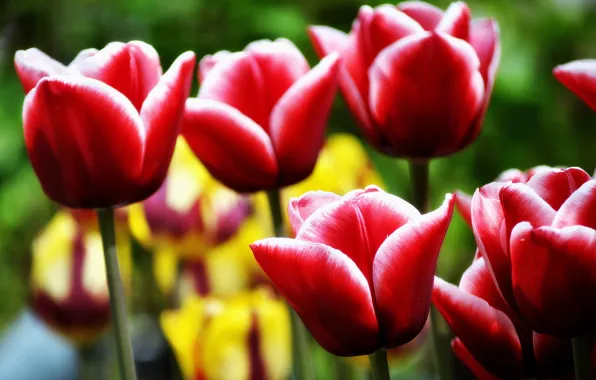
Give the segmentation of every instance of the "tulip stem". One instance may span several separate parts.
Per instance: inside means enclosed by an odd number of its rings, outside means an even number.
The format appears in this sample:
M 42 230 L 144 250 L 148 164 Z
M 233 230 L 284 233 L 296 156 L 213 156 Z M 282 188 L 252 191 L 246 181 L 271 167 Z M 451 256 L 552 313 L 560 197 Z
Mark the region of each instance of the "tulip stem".
M 98 345 L 97 343 L 83 346 L 78 348 L 79 380 L 103 380 L 105 376 L 103 376 L 103 367 Z
M 120 274 L 117 254 L 114 221 L 114 210 L 111 208 L 97 210 L 100 231 L 103 245 L 109 296 L 116 347 L 116 352 L 120 376 L 120 380 L 136 380 L 136 374 L 134 364 L 131 340 L 128 331 L 126 307 L 122 283 Z
M 381 349 L 369 355 L 370 366 L 373 380 L 389 380 L 390 378 L 388 365 L 387 358 L 387 352 L 383 349 Z
M 293 369 L 294 380 L 310 380 L 314 379 L 312 368 L 312 361 L 308 345 L 308 333 L 302 322 L 294 310 L 290 307 L 292 339 Z M 267 192 L 271 217 L 276 237 L 284 237 L 284 223 L 282 215 L 280 192 L 279 189 L 272 189 Z
M 575 374 L 575 380 L 586 380 L 594 378 L 592 372 L 590 360 L 590 356 L 592 345 L 592 339 L 588 336 L 572 338 L 572 345 L 574 362 Z
M 439 327 L 442 317 L 432 304 L 429 317 L 431 324 L 431 338 L 434 357 L 435 365 L 439 380 L 448 380 L 452 378 L 451 361 L 451 353 L 449 343 L 449 337 L 442 333 Z M 409 165 L 411 181 L 411 194 L 412 204 L 422 213 L 428 212 L 429 198 L 429 160 L 410 160 Z

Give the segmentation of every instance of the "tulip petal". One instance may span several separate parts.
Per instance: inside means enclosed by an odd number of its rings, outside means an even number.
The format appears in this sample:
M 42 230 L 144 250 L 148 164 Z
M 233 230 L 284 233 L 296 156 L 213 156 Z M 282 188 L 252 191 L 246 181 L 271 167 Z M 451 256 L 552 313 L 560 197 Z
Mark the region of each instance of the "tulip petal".
M 553 335 L 562 338 L 567 338 L 586 335 L 594 331 L 594 321 L 596 317 L 596 305 L 591 301 L 596 290 L 596 230 L 587 227 L 579 226 L 562 228 L 542 227 L 535 229 L 526 221 L 514 227 L 511 237 L 512 281 L 518 307 L 524 318 L 536 332 Z
M 433 283 L 438 255 L 453 214 L 454 200 L 453 195 L 448 195 L 442 206 L 436 210 L 410 221 L 390 235 L 386 239 L 379 248 L 373 262 L 373 290 L 375 295 L 378 319 L 386 337 L 386 347 L 393 347 L 407 343 L 419 333 L 427 320 L 431 299 Z M 371 223 L 376 229 L 381 223 Z
M 495 180 L 495 182 L 505 182 L 522 183 L 526 183 L 527 181 L 527 175 L 522 171 L 518 169 L 509 169 L 499 174 L 499 175 Z
M 141 108 L 140 115 L 145 125 L 146 131 L 145 151 L 143 165 L 143 180 L 147 183 L 152 185 L 147 187 L 151 192 L 160 186 L 167 172 L 181 128 L 181 121 L 183 117 L 186 99 L 189 95 L 195 63 L 195 55 L 191 52 L 186 52 L 178 57 L 167 72 L 162 76 L 160 80 L 148 94 Z
M 492 276 L 497 284 L 500 291 L 504 298 L 510 306 L 514 307 L 515 304 L 511 284 L 511 266 L 508 251 L 508 246 L 506 238 L 506 226 L 502 207 L 499 198 L 499 192 L 503 184 L 501 183 L 491 183 L 476 190 L 472 198 L 471 213 L 472 224 L 475 237 L 478 248 L 484 258 Z
M 455 205 L 459 213 L 469 227 L 472 228 L 471 217 L 471 208 L 472 196 L 458 190 L 459 191 L 455 191 Z
M 140 41 L 133 41 L 125 44 L 118 42 L 109 43 L 105 48 L 81 61 L 77 62 L 76 68 L 82 75 L 99 80 L 111 86 L 122 93 L 132 102 L 136 109 L 140 110 L 145 99 L 149 93 L 158 82 L 162 74 L 162 70 L 158 54 L 152 46 Z
M 262 128 L 249 118 L 227 104 L 205 99 L 197 99 L 189 98 L 186 102 L 182 132 L 186 140 L 193 151 L 214 177 L 229 187 L 239 192 L 249 192 L 269 188 L 275 186 L 277 179 L 277 164 L 274 151 L 269 137 Z
M 398 9 L 415 20 L 427 31 L 434 30 L 440 22 L 443 17 L 443 11 L 439 8 L 431 4 L 420 1 L 406 1 L 398 3 L 397 7 Z
M 414 217 L 419 216 L 418 211 L 406 202 L 397 197 L 379 190 L 374 186 L 363 191 L 359 190 L 346 194 L 341 201 L 331 203 L 321 207 L 306 220 L 300 229 L 296 238 L 301 240 L 325 244 L 342 252 L 353 260 L 368 280 L 372 283 L 372 265 L 374 257 L 379 247 L 387 237 Z
M 260 70 L 253 56 L 246 52 L 237 52 L 230 55 L 212 68 L 201 84 L 198 97 L 204 99 L 214 100 L 228 105 L 236 109 L 256 123 L 267 133 L 269 126 L 269 110 L 267 106 L 265 90 Z
M 468 43 L 442 33 L 428 33 L 424 32 L 404 38 L 387 47 L 378 55 L 369 71 L 370 87 L 369 105 L 373 116 L 383 133 L 389 140 L 397 155 L 408 157 L 428 157 L 448 154 L 460 148 L 459 144 L 469 131 L 471 124 L 478 114 L 484 97 L 484 83 L 478 70 L 480 64 L 476 53 Z M 443 62 L 438 67 L 435 62 Z
M 142 168 L 144 129 L 141 119 L 129 100 L 111 87 L 99 81 L 86 77 L 64 75 L 43 78 L 27 96 L 23 108 L 23 120 L 25 141 L 31 163 L 47 195 L 60 204 L 74 208 L 99 208 L 140 201 L 136 193 Z
M 375 8 L 370 25 L 368 40 L 368 50 L 367 54 L 370 54 L 369 65 L 381 50 L 398 40 L 404 37 L 417 33 L 424 32 L 424 29 L 414 20 L 401 11 L 397 10 L 395 6 L 386 4 Z
M 451 343 L 452 349 L 455 355 L 472 373 L 479 380 L 499 380 L 499 378 L 493 375 L 485 369 L 476 360 L 463 344 L 459 338 L 455 338 Z
M 339 356 L 369 354 L 379 348 L 378 326 L 373 307 L 372 298 L 366 279 L 351 259 L 337 250 L 321 244 L 282 238 L 274 238 L 259 241 L 251 245 L 255 257 L 261 267 L 282 294 L 298 314 L 315 339 L 328 351 Z M 300 276 L 290 275 L 288 271 L 301 274 Z
M 349 36 L 342 32 L 326 26 L 311 26 L 308 30 L 309 36 L 317 54 L 321 58 L 334 52 L 339 52 L 342 59 L 338 73 L 339 87 L 352 114 L 367 139 L 374 146 L 380 148 L 380 137 L 375 130 L 369 115 L 366 102 L 356 83 L 356 79 L 366 74 L 366 71 L 356 49 L 355 45 L 357 41 L 352 32 Z M 354 72 L 354 79 L 350 72 Z M 361 74 L 356 75 L 356 72 Z
M 581 169 L 572 167 L 564 169 L 552 169 L 535 174 L 526 184 L 531 188 L 555 210 L 559 210 L 561 206 L 578 188 L 591 179 L 590 175 Z
M 554 76 L 566 87 L 573 92 L 588 105 L 591 109 L 596 110 L 596 59 L 584 59 L 574 61 L 555 67 L 553 71 Z
M 265 40 L 253 42 L 248 45 L 245 50 L 253 55 L 260 69 L 263 80 L 263 85 L 266 91 L 268 110 L 272 110 L 277 103 L 291 86 L 308 72 L 310 68 L 308 63 L 300 51 L 290 40 L 284 38 L 280 38 L 274 41 Z
M 203 82 L 205 78 L 215 65 L 219 63 L 231 55 L 231 51 L 223 50 L 211 55 L 206 55 L 201 59 L 199 63 L 198 75 L 199 85 Z
M 67 72 L 67 69 L 64 65 L 48 56 L 37 48 L 31 48 L 26 50 L 20 50 L 15 53 L 14 62 L 15 69 L 24 89 L 25 93 L 27 93 L 32 90 L 41 79 L 50 75 L 63 74 Z
M 555 217 L 556 213 L 544 199 L 543 199 L 527 185 L 518 183 L 507 183 L 501 189 L 499 194 L 507 228 L 507 237 L 509 237 L 513 228 L 519 223 L 523 221 L 527 221 L 535 227 L 550 225 Z
M 443 15 L 441 20 L 435 29 L 436 31 L 446 33 L 454 37 L 468 41 L 470 29 L 471 13 L 469 8 L 466 3 L 459 1 L 451 3 Z
M 309 191 L 300 197 L 291 199 L 288 205 L 288 214 L 292 230 L 296 236 L 302 225 L 307 218 L 320 208 L 327 204 L 341 200 L 341 196 L 336 194 L 324 191 Z
M 324 59 L 307 74 L 295 83 L 282 97 L 272 110 L 270 122 L 270 135 L 276 154 L 280 173 L 279 184 L 284 186 L 296 183 L 302 180 L 312 173 L 320 151 L 323 147 L 328 116 L 335 96 L 337 81 L 338 62 L 339 58 L 337 54 L 332 54 Z
M 552 226 L 558 228 L 580 225 L 596 229 L 596 180 L 590 180 L 582 185 L 579 189 L 572 193 L 570 197 L 566 200 L 558 211 L 553 221 Z
M 435 283 L 432 296 L 433 302 L 454 333 L 482 367 L 500 378 L 518 378 L 523 371 L 523 366 L 521 346 L 514 325 L 505 313 L 490 306 L 486 301 L 462 291 L 455 286 L 446 282 L 439 278 L 435 278 Z
M 496 74 L 500 61 L 501 50 L 500 45 L 500 35 L 498 23 L 492 19 L 475 20 L 471 23 L 469 42 L 475 50 L 480 60 L 480 72 L 484 80 L 485 88 L 483 104 L 479 113 L 468 135 L 460 146 L 465 146 L 474 141 L 479 134 L 491 99 Z
M 567 375 L 573 372 L 573 357 L 571 344 L 570 340 L 557 338 L 551 335 L 543 334 L 533 333 L 533 340 L 534 354 L 538 371 L 541 378 L 553 378 Z
M 84 61 L 86 59 L 96 54 L 100 50 L 93 48 L 90 48 L 82 50 L 76 56 L 67 67 L 76 69 L 77 65 Z

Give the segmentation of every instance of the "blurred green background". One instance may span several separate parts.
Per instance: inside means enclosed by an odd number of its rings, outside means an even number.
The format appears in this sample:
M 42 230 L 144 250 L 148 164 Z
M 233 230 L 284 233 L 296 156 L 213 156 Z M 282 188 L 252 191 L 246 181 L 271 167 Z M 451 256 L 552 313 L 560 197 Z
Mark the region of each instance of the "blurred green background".
M 108 41 L 140 39 L 152 44 L 160 54 L 164 68 L 168 67 L 177 55 L 186 50 L 193 50 L 199 57 L 222 49 L 239 50 L 254 39 L 286 37 L 295 42 L 313 64 L 317 61 L 305 31 L 308 24 L 324 24 L 348 31 L 362 1 L 356 0 L 211 0 L 2 0 L 0 4 L 0 295 L 0 326 L 11 320 L 26 301 L 30 242 L 39 229 L 47 222 L 55 208 L 43 194 L 28 162 L 21 131 L 21 108 L 24 95 L 13 69 L 13 56 L 17 49 L 37 47 L 63 62 L 69 62 L 79 50 L 89 47 L 103 47 Z M 500 24 L 502 37 L 502 58 L 492 101 L 482 134 L 475 144 L 463 152 L 450 157 L 434 161 L 431 168 L 433 206 L 440 204 L 445 193 L 458 188 L 471 193 L 478 186 L 490 181 L 503 170 L 513 167 L 524 169 L 540 164 L 579 166 L 590 172 L 594 169 L 596 133 L 596 117 L 584 104 L 555 80 L 550 71 L 555 65 L 579 58 L 596 57 L 596 2 L 589 0 L 479 0 L 468 2 L 475 17 L 494 16 Z M 439 274 L 455 282 L 471 259 L 475 247 L 472 235 L 459 217 L 455 217 L 440 259 Z M 373 155 L 388 185 L 401 196 L 408 196 L 408 175 L 405 163 Z M 348 130 L 355 131 L 353 122 L 339 95 L 330 122 L 330 131 Z M 444 9 L 449 1 L 432 1 Z

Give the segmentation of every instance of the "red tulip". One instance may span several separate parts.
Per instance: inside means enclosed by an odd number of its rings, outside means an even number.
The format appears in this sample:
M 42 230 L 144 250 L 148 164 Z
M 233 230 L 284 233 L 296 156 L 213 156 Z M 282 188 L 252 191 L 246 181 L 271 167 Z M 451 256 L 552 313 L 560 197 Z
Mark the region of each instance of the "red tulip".
M 538 332 L 565 338 L 581 336 L 595 331 L 596 309 L 593 299 L 596 288 L 596 181 L 580 168 L 546 170 L 535 175 L 525 184 L 517 183 L 491 183 L 477 190 L 473 196 L 471 209 L 473 229 L 480 252 L 487 262 L 501 293 L 511 308 L 516 309 L 532 329 Z
M 592 59 L 584 59 L 580 60 L 574 61 L 555 67 L 553 71 L 554 76 L 565 86 L 580 98 L 591 108 L 596 111 L 596 60 Z
M 60 204 L 75 208 L 101 208 L 127 204 L 143 200 L 157 190 L 165 177 L 180 127 L 184 104 L 189 92 L 195 59 L 193 53 L 187 52 L 180 56 L 162 77 L 157 53 L 148 45 L 135 42 L 129 44 L 111 43 L 102 50 L 76 59 L 66 70 L 66 74 L 54 75 L 59 64 L 37 50 L 16 53 L 15 62 L 24 87 L 35 86 L 27 95 L 23 108 L 23 117 L 25 141 L 31 163 L 47 195 Z
M 290 185 L 301 181 L 311 173 L 324 142 L 325 127 L 336 89 L 337 55 L 323 60 L 311 70 L 301 52 L 288 40 L 280 39 L 275 41 L 260 41 L 249 44 L 244 51 L 235 53 L 222 52 L 203 58 L 200 64 L 201 87 L 197 99 L 189 99 L 186 104 L 183 133 L 191 148 L 215 178 L 229 187 L 240 192 L 250 192 Z
M 426 158 L 451 154 L 462 149 L 473 141 L 479 133 L 488 105 L 500 56 L 498 24 L 492 19 L 484 19 L 470 22 L 470 11 L 464 2 L 453 3 L 445 12 L 425 2 L 407 1 L 394 6 L 384 5 L 374 8 L 362 6 L 351 32 L 347 34 L 326 26 L 313 26 L 308 30 L 316 51 L 320 57 L 336 51 L 342 56 L 342 66 L 339 76 L 340 87 L 350 109 L 367 140 L 380 151 L 392 156 L 416 158 Z
M 535 333 L 522 321 L 514 310 L 505 303 L 499 292 L 483 259 L 479 258 L 471 265 L 462 276 L 459 288 L 436 277 L 433 293 L 433 302 L 453 331 L 456 337 L 452 342 L 453 352 L 481 379 L 514 379 L 530 377 L 550 378 L 565 375 L 573 371 L 573 362 L 570 341 Z
M 264 239 L 251 245 L 258 263 L 281 293 L 296 311 L 319 344 L 331 353 L 342 356 L 352 356 L 369 354 L 381 348 L 392 348 L 409 342 L 421 331 L 427 319 L 437 258 L 452 215 L 454 198 L 448 194 L 442 207 L 423 216 L 410 204 L 371 185 L 364 190 L 356 190 L 340 197 L 321 191 L 310 192 L 290 202 L 289 209 L 293 229 L 298 232 L 295 239 L 281 238 Z
M 510 181 L 514 183 L 526 183 L 531 177 L 540 172 L 552 169 L 550 166 L 540 165 L 524 171 L 514 168 L 506 170 L 497 177 L 494 182 L 506 182 Z M 472 196 L 469 195 L 459 190 L 455 190 L 455 207 L 467 224 L 472 228 L 471 219 L 471 206 Z

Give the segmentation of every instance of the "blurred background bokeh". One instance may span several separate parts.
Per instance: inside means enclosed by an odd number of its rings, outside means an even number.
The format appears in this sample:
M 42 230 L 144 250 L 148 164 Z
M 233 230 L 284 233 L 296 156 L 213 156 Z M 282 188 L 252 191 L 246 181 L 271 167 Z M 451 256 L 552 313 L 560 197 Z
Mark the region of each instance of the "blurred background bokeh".
M 31 241 L 57 209 L 44 195 L 29 164 L 22 137 L 21 110 L 24 94 L 13 68 L 15 50 L 36 47 L 63 62 L 68 62 L 81 50 L 88 47 L 100 48 L 110 41 L 143 40 L 153 45 L 159 53 L 164 67 L 168 67 L 176 56 L 186 50 L 193 50 L 199 57 L 224 49 L 239 50 L 255 39 L 285 37 L 291 39 L 314 65 L 317 60 L 306 33 L 307 24 L 326 24 L 348 32 L 359 7 L 365 3 L 360 0 L 96 0 L 2 0 L 0 4 L 0 295 L 0 331 L 9 326 L 28 301 Z M 523 169 L 542 164 L 550 165 L 579 166 L 590 172 L 595 168 L 596 114 L 552 77 L 551 70 L 555 65 L 579 58 L 596 57 L 596 0 L 469 0 L 474 18 L 490 16 L 497 19 L 501 27 L 502 56 L 491 105 L 480 137 L 471 147 L 450 157 L 433 161 L 431 166 L 432 204 L 437 207 L 446 192 L 458 189 L 471 193 L 479 186 L 493 179 L 503 170 L 514 167 Z M 471 260 L 475 248 L 472 234 L 460 217 L 456 215 L 439 260 L 439 274 L 455 282 Z M 408 196 L 409 180 L 406 164 L 370 152 L 387 187 L 402 196 Z M 342 100 L 338 95 L 330 122 L 329 133 L 344 131 L 356 133 L 355 126 Z M 133 289 L 144 289 L 147 256 L 135 249 L 134 256 L 136 266 L 133 278 Z M 161 308 L 150 292 L 133 292 L 132 311 Z M 429 1 L 443 9 L 450 1 Z M 365 4 L 378 5 L 380 1 L 370 1 Z

